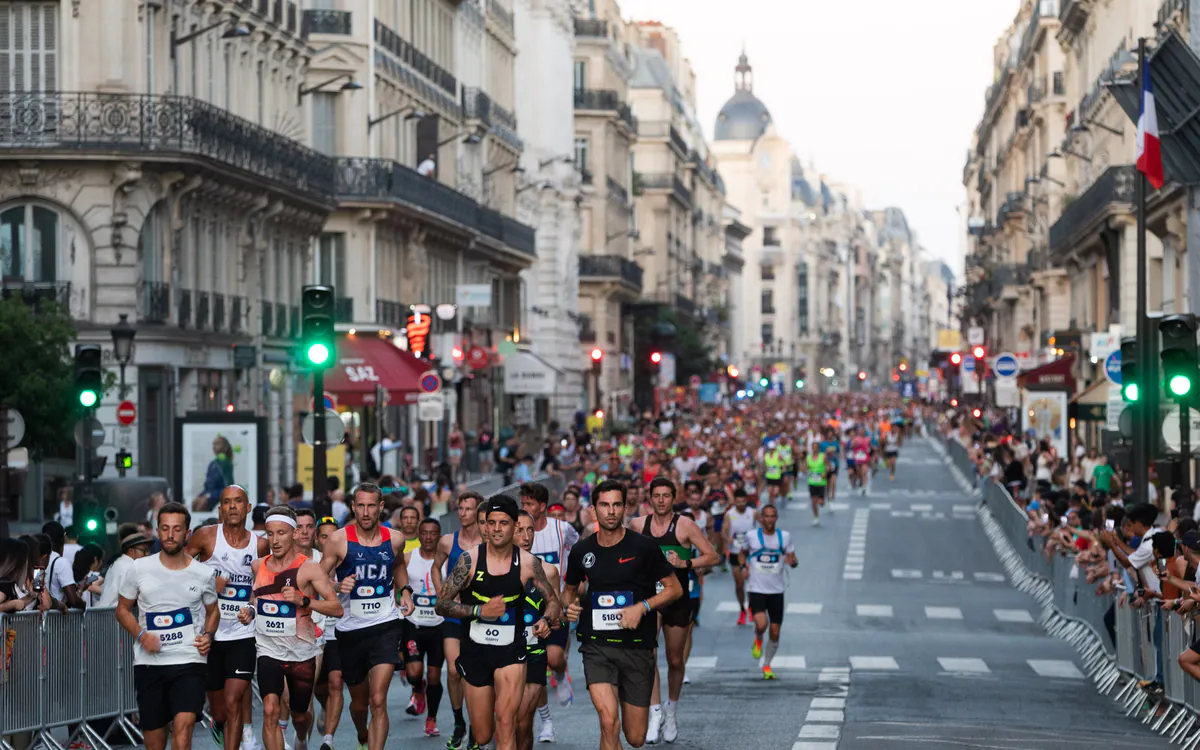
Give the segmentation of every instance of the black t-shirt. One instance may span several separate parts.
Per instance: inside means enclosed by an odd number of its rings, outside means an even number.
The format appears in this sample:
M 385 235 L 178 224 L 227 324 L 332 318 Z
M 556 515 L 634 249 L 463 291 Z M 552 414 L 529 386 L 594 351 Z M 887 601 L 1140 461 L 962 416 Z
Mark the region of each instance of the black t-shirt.
M 584 581 L 588 582 L 588 591 L 580 596 L 582 609 L 577 629 L 579 639 L 628 648 L 655 648 L 657 619 L 648 612 L 635 630 L 620 629 L 618 612 L 625 607 L 654 596 L 656 583 L 675 573 L 674 567 L 669 564 L 654 540 L 627 529 L 623 538 L 615 545 L 606 548 L 598 543 L 598 535 L 592 535 L 577 543 L 570 552 L 564 578 L 566 585 L 577 585 Z

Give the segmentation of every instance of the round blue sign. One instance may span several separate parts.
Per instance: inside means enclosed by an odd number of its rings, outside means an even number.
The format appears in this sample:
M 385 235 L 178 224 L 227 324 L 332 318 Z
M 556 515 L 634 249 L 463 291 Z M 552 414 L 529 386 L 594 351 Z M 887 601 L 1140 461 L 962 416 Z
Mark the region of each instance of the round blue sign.
M 1001 377 L 1012 377 L 1016 375 L 1019 369 L 1018 361 L 1013 354 L 1005 352 L 997 356 L 993 367 L 995 374 Z
M 419 386 L 423 393 L 435 393 L 440 390 L 442 383 L 441 379 L 435 372 L 427 372 L 420 377 Z
M 1121 351 L 1118 349 L 1111 352 L 1105 360 L 1105 374 L 1110 381 L 1118 386 L 1122 385 L 1121 358 Z

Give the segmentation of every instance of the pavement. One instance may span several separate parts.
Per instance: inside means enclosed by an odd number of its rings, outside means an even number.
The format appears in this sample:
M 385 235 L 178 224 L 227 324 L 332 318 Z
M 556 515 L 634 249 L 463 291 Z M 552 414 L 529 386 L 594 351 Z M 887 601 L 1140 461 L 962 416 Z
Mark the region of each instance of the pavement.
M 1136 721 L 1125 718 L 1110 699 L 1100 696 L 1084 675 L 1076 652 L 1064 642 L 1049 637 L 1038 627 L 1036 602 L 1009 584 L 967 497 L 929 441 L 917 438 L 902 447 L 895 482 L 880 474 L 866 497 L 851 495 L 843 473 L 832 513 L 824 513 L 821 527 L 813 527 L 806 497 L 782 512 L 780 527 L 791 531 L 801 566 L 792 572 L 780 648 L 774 664 L 778 680 L 765 683 L 751 655 L 752 628 L 736 626 L 737 611 L 730 574 L 709 575 L 688 671 L 692 682 L 684 687 L 678 712 L 680 736 L 674 747 L 709 750 L 756 747 L 801 750 L 879 750 L 901 748 L 1165 748 L 1171 745 Z M 599 728 L 586 693 L 578 653 L 571 653 L 570 670 L 575 678 L 575 704 L 563 709 L 551 698 L 557 748 L 596 748 Z M 424 738 L 422 721 L 404 715 L 410 688 L 396 679 L 388 696 L 392 722 L 388 748 L 442 748 L 453 724 L 447 698 L 439 714 L 442 738 Z M 346 714 L 334 744 L 342 750 L 353 748 L 353 726 Z

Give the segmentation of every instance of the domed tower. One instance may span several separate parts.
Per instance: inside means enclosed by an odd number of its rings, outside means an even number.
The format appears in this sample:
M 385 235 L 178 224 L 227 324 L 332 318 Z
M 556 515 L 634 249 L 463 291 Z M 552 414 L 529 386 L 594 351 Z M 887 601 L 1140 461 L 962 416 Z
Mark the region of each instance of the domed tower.
M 753 93 L 753 71 L 744 50 L 739 59 L 735 71 L 735 93 L 724 105 L 717 116 L 714 132 L 716 141 L 755 140 L 761 136 L 771 122 L 771 116 L 767 108 Z

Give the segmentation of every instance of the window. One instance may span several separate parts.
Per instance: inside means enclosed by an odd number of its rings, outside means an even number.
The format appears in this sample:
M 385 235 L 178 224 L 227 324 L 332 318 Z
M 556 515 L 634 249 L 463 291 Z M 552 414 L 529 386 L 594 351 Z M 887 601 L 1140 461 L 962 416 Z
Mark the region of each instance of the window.
M 763 242 L 764 246 L 777 246 L 780 244 L 778 238 L 775 227 L 764 227 L 763 232 Z
M 808 279 L 808 270 L 806 262 L 801 262 L 798 267 L 798 297 L 797 299 L 799 332 L 804 335 L 808 334 L 809 328 L 809 302 Z
M 227 42 L 224 46 L 224 102 L 223 106 L 227 111 L 231 111 L 231 101 L 233 85 L 234 54 L 232 45 Z
M 60 221 L 58 212 L 50 208 L 34 204 L 24 204 L 11 207 L 0 213 L 0 277 L 4 281 L 52 282 L 57 280 Z
M 761 293 L 761 314 L 775 314 L 775 308 L 773 302 L 773 290 L 766 290 Z
M 768 346 L 772 344 L 774 336 L 773 337 L 774 327 L 772 323 L 764 323 L 761 327 L 761 340 L 763 345 Z
M 145 217 L 139 237 L 139 253 L 141 257 L 142 271 L 142 278 L 144 282 L 164 282 L 163 255 L 163 240 L 165 203 L 160 202 Z
M 588 80 L 587 73 L 587 60 L 576 60 L 574 63 L 574 87 L 575 91 L 581 91 L 586 89 Z
M 763 265 L 761 268 L 761 280 L 766 281 L 770 281 L 775 279 L 775 271 L 773 266 L 767 265 Z
M 0 2 L 0 90 L 18 92 L 33 92 L 54 91 L 58 88 L 57 67 L 57 24 L 60 4 L 39 2 Z
M 582 173 L 588 172 L 589 160 L 589 143 L 588 138 L 576 137 L 574 144 L 575 167 Z
M 266 79 L 265 62 L 261 60 L 257 62 L 256 74 L 257 90 L 257 122 L 260 126 L 264 125 L 265 113 Z
M 314 283 L 333 286 L 340 296 L 348 296 L 345 292 L 345 235 L 341 233 L 324 233 L 318 237 L 314 255 Z
M 312 115 L 313 119 L 312 134 L 312 144 L 314 149 L 329 156 L 336 153 L 337 145 L 336 118 L 336 93 L 312 93 Z

